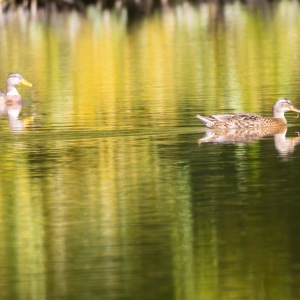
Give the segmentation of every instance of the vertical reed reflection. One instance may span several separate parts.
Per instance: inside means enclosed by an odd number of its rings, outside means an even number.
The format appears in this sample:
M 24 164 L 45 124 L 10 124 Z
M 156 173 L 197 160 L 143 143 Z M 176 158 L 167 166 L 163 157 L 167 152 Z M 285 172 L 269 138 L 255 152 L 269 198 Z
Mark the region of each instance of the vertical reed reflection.
M 47 112 L 44 122 L 62 124 L 67 119 L 70 124 L 95 127 L 132 127 L 159 124 L 177 125 L 175 114 L 207 110 L 216 112 L 221 109 L 258 112 L 269 108 L 277 97 L 295 95 L 296 87 L 291 91 L 286 89 L 297 75 L 298 41 L 297 13 L 299 9 L 298 1 L 287 2 L 283 1 L 275 5 L 270 22 L 263 15 L 249 14 L 240 3 L 223 5 L 224 22 L 223 30 L 211 31 L 211 25 L 217 14 L 212 4 L 203 4 L 197 9 L 187 6 L 180 7 L 175 10 L 168 10 L 162 15 L 156 14 L 148 21 L 144 21 L 127 31 L 126 18 L 112 13 L 99 13 L 91 10 L 86 18 L 74 13 L 67 16 L 61 15 L 52 15 L 49 26 L 39 21 L 28 21 L 25 16 L 14 19 L 7 19 L 0 29 L 3 43 L 1 52 L 6 59 L 2 61 L 0 77 L 5 78 L 10 70 L 28 70 L 25 75 L 38 84 L 38 88 L 32 91 L 22 91 L 26 97 L 34 95 L 40 101 L 41 110 Z M 144 113 L 135 113 L 142 108 Z M 270 89 L 276 83 L 276 89 Z M 167 114 L 171 110 L 172 118 Z M 63 116 L 60 111 L 67 112 Z M 195 122 L 190 118 L 190 124 Z
M 8 282 L 2 282 L 2 296 L 13 294 L 6 290 L 10 285 L 35 299 L 42 297 L 46 293 L 49 298 L 74 297 L 81 292 L 83 298 L 89 298 L 90 291 L 94 290 L 97 294 L 109 297 L 113 293 L 122 294 L 130 298 L 135 294 L 141 295 L 148 286 L 156 287 L 162 295 L 173 296 L 172 286 L 183 281 L 189 285 L 189 279 L 173 267 L 177 266 L 181 269 L 181 257 L 191 252 L 190 212 L 188 190 L 188 173 L 162 159 L 148 138 L 110 138 L 108 139 L 79 141 L 67 143 L 63 141 L 29 144 L 15 144 L 20 150 L 16 151 L 10 166 L 0 166 L 8 175 L 5 180 L 15 183 L 15 187 L 3 183 L 2 195 L 8 202 L 3 208 L 2 226 L 8 230 L 1 249 L 0 259 L 3 263 L 2 276 L 9 278 Z M 173 245 L 183 241 L 188 242 L 174 252 Z M 191 273 L 191 264 L 187 263 L 184 269 Z M 182 287 L 180 293 L 186 293 L 186 287 Z M 13 187 L 14 194 L 9 198 L 9 194 Z M 9 270 L 21 269 L 10 274 Z M 146 270 L 148 280 L 143 279 Z M 15 172 L 8 172 L 11 167 Z M 10 244 L 11 250 L 7 251 Z

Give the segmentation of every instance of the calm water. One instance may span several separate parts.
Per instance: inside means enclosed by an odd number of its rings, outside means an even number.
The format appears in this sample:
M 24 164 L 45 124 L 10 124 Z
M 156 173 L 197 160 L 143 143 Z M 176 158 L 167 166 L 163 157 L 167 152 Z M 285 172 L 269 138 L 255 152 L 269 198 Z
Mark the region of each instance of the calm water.
M 0 299 L 7 299 L 203 299 L 207 300 L 232 299 L 300 299 L 300 259 L 300 138 L 295 132 L 300 131 L 300 121 L 293 112 L 288 114 L 288 131 L 264 138 L 245 133 L 238 136 L 217 136 L 203 127 L 195 117 L 198 112 L 203 114 L 246 111 L 270 116 L 273 103 L 278 97 L 288 97 L 300 108 L 300 4 L 296 1 L 283 1 L 259 9 L 235 3 L 221 9 L 205 4 L 195 8 L 185 6 L 155 14 L 147 19 L 128 24 L 125 13 L 98 13 L 90 9 L 86 18 L 75 13 L 53 16 L 49 21 L 27 20 L 21 12 L 2 21 L 0 28 L 2 43 L 0 50 L 0 78 L 4 89 L 7 73 L 17 71 L 36 85 L 33 89 L 19 88 L 24 100 L 21 106 L 16 104 L 1 108 L 0 129 L 1 136 L 0 173 Z

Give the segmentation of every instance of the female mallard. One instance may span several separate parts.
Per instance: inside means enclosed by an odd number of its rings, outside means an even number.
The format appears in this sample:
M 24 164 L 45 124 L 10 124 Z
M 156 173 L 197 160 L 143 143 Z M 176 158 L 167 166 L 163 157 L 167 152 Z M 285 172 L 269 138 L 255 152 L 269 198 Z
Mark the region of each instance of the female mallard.
M 289 111 L 293 111 L 300 114 L 300 109 L 295 107 L 290 100 L 284 98 L 280 98 L 274 103 L 273 108 L 273 118 L 268 118 L 253 114 L 249 113 L 226 114 L 220 115 L 213 115 L 206 117 L 199 115 L 195 116 L 202 121 L 207 127 L 215 129 L 222 129 L 245 128 L 273 127 L 278 128 L 286 126 L 287 122 L 285 118 L 284 113 Z
M 0 100 L 19 100 L 22 98 L 21 97 L 16 88 L 16 86 L 23 85 L 21 86 L 31 87 L 34 85 L 24 79 L 19 73 L 10 73 L 8 76 L 6 83 L 6 92 L 0 92 Z

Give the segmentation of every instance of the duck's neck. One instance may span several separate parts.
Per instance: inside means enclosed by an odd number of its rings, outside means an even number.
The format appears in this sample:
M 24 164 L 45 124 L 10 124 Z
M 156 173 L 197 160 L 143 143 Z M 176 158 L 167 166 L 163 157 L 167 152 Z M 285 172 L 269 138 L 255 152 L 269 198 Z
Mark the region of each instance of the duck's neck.
M 287 122 L 285 118 L 284 112 L 282 111 L 278 111 L 274 109 L 273 110 L 273 117 L 276 118 L 281 119 L 283 120 L 286 125 L 287 123 Z
M 7 90 L 6 95 L 9 96 L 20 96 L 20 95 L 17 90 L 16 87 L 12 86 L 7 86 Z

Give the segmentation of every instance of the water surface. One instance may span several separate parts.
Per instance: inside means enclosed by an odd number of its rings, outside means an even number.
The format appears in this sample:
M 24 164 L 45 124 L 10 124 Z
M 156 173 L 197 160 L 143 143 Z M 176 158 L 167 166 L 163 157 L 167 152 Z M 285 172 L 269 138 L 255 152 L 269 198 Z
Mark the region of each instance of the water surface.
M 273 103 L 280 97 L 287 97 L 300 108 L 299 87 L 300 8 L 298 1 L 282 1 L 260 9 L 236 3 L 219 8 L 206 4 L 195 7 L 185 5 L 155 13 L 151 17 L 128 24 L 125 13 L 100 13 L 90 8 L 86 17 L 73 13 L 52 16 L 49 20 L 28 20 L 21 12 L 3 19 L 0 29 L 2 40 L 0 77 L 4 85 L 7 74 L 12 71 L 19 71 L 36 86 L 32 89 L 20 88 L 24 102 L 6 107 L 0 119 L 1 146 L 0 165 L 0 230 L 2 239 L 0 250 L 0 299 L 7 299 L 291 299 L 299 298 L 300 257 L 299 220 L 300 207 L 299 200 L 300 151 L 299 142 L 300 121 L 294 113 L 286 114 L 289 124 L 288 131 L 275 136 L 233 139 L 224 136 L 209 140 L 210 135 L 194 116 L 198 113 L 206 114 L 247 111 L 270 116 Z

